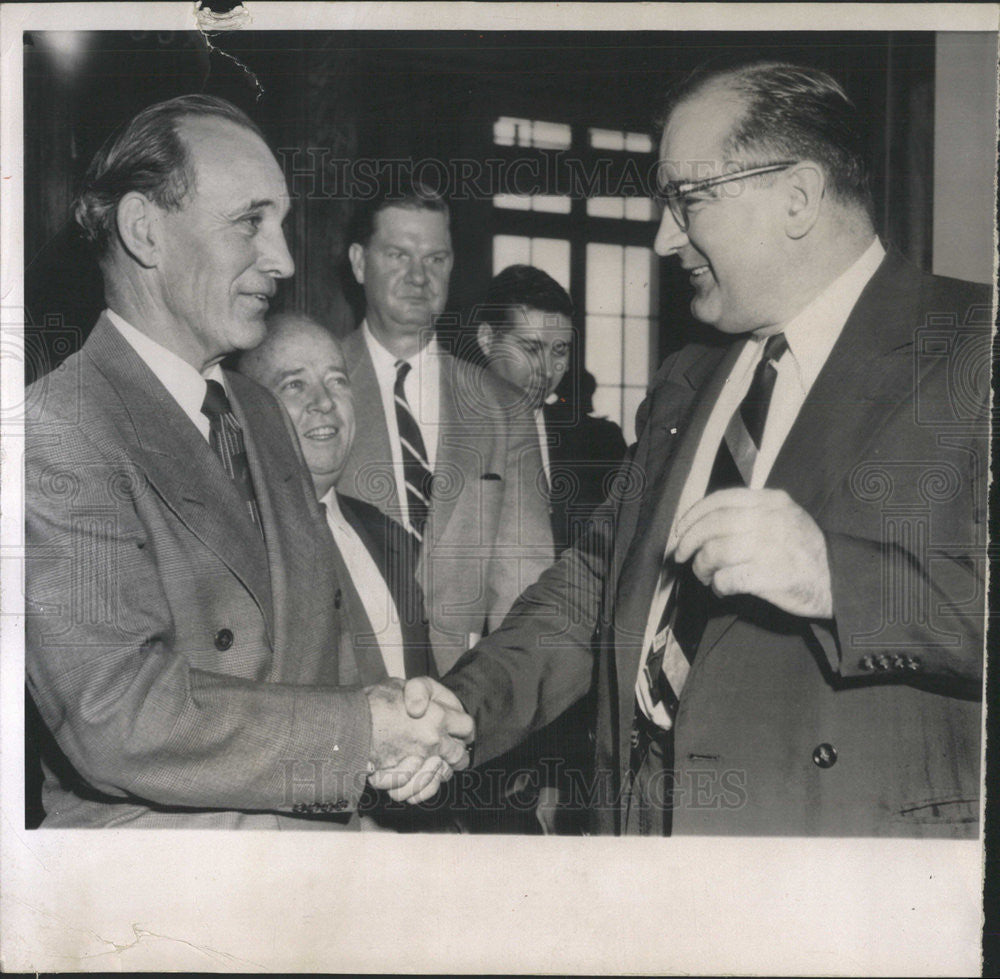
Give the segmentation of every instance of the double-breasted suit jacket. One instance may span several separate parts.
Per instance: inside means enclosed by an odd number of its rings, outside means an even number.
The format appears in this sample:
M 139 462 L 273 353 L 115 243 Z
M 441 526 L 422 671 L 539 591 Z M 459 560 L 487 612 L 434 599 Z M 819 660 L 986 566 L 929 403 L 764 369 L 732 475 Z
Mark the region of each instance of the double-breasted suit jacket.
M 417 573 L 423 591 L 435 661 L 443 674 L 469 646 L 468 639 L 498 625 L 518 594 L 555 560 L 544 479 L 534 420 L 523 409 L 516 413 L 509 408 L 519 400 L 508 384 L 488 372 L 446 353 L 440 356 L 440 418 L 432 497 Z M 339 492 L 367 501 L 392 517 L 400 514 L 389 434 L 375 371 L 361 329 L 342 341 L 354 395 L 357 435 L 337 487 Z
M 683 691 L 673 731 L 672 819 L 673 833 L 971 836 L 977 832 L 984 618 L 986 442 L 990 308 L 987 288 L 919 273 L 891 250 L 861 296 L 804 404 L 766 482 L 785 491 L 814 518 L 827 539 L 835 619 L 813 622 L 785 614 L 747 595 L 719 603 L 704 633 Z M 477 719 L 477 765 L 558 714 L 596 678 L 598 706 L 594 735 L 597 781 L 586 788 L 598 831 L 621 832 L 641 642 L 669 528 L 705 422 L 743 342 L 726 347 L 688 346 L 662 364 L 640 413 L 631 480 L 614 513 L 527 591 L 504 623 L 445 678 Z
M 50 769 L 43 792 L 48 826 L 335 826 L 297 815 L 350 813 L 361 797 L 370 749 L 370 715 L 362 688 L 339 686 L 340 620 L 333 600 L 338 588 L 330 540 L 287 417 L 272 395 L 239 374 L 226 373 L 233 409 L 241 424 L 264 533 L 259 533 L 209 445 L 147 366 L 106 318 L 100 320 L 80 352 L 28 389 L 26 397 L 26 667 L 28 687 L 67 764 L 60 781 Z

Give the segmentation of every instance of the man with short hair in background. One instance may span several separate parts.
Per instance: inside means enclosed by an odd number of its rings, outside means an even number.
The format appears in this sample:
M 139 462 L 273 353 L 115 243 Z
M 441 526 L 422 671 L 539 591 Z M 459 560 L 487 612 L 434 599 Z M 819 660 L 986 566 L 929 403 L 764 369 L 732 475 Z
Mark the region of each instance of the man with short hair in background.
M 440 196 L 405 180 L 386 183 L 360 205 L 351 229 L 349 255 L 352 273 L 365 292 L 365 315 L 360 327 L 343 342 L 354 394 L 355 412 L 363 437 L 356 440 L 338 484 L 339 491 L 372 503 L 404 525 L 417 538 L 420 551 L 418 578 L 423 589 L 435 662 L 443 674 L 476 639 L 499 624 L 519 592 L 554 560 L 546 499 L 538 480 L 542 467 L 533 421 L 526 406 L 517 407 L 518 392 L 487 371 L 457 359 L 435 335 L 435 319 L 445 308 L 453 262 L 448 205 Z

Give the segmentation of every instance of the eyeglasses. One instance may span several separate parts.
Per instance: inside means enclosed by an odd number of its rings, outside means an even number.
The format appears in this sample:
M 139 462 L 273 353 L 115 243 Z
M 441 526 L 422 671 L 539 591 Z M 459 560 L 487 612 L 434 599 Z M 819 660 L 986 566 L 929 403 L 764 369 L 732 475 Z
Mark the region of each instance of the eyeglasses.
M 714 188 L 732 182 L 755 176 L 787 169 L 795 165 L 799 161 L 784 161 L 736 171 L 697 181 L 679 182 L 671 182 L 658 192 L 656 199 L 659 206 L 669 208 L 673 218 L 681 230 L 687 232 L 690 221 L 688 210 L 691 205 L 705 199 L 696 196 Z M 717 199 L 714 195 L 709 199 Z

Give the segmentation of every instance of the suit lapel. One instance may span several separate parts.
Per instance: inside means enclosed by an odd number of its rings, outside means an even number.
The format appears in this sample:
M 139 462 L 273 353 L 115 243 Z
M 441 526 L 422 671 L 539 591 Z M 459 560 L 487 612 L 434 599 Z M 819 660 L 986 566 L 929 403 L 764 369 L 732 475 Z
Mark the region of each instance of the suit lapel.
M 464 481 L 459 485 L 478 485 L 483 472 L 468 469 L 470 453 L 456 451 L 453 441 L 456 432 L 462 431 L 467 423 L 458 413 L 457 385 L 461 385 L 466 391 L 470 390 L 468 368 L 464 363 L 449 355 L 442 354 L 438 359 L 439 371 L 439 423 L 435 467 L 435 473 L 445 473 L 449 482 L 458 477 Z M 440 540 L 454 511 L 459 494 L 449 493 L 443 497 L 435 496 L 432 501 L 431 527 L 434 540 Z
M 359 426 L 344 472 L 338 483 L 338 491 L 374 503 L 382 511 L 397 512 L 399 506 L 392 452 L 380 389 L 371 358 L 361 329 L 356 329 L 342 343 L 352 387 L 355 411 Z
M 132 424 L 138 447 L 133 456 L 163 500 L 181 522 L 224 562 L 251 593 L 260 608 L 270 632 L 272 628 L 270 586 L 267 563 L 261 541 L 234 487 L 230 483 L 213 451 L 185 413 L 118 331 L 103 316 L 96 326 L 85 348 L 93 363 L 117 392 Z M 264 483 L 258 469 L 255 485 Z
M 433 675 L 433 660 L 429 653 L 429 640 L 423 620 L 424 610 L 414 575 L 416 566 L 415 539 L 402 527 L 379 512 L 377 525 L 374 517 L 367 519 L 349 497 L 339 496 L 341 511 L 367 548 L 387 585 L 399 615 L 399 623 L 404 645 L 405 672 L 407 677 Z

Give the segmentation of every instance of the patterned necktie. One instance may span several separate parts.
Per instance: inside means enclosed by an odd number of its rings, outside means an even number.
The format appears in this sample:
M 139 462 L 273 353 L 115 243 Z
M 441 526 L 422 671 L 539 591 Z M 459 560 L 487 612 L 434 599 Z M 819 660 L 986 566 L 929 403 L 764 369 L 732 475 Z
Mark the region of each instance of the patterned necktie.
M 406 491 L 409 528 L 416 538 L 422 543 L 430 504 L 432 475 L 420 429 L 412 413 L 405 393 L 404 381 L 412 367 L 408 362 L 401 360 L 396 362 L 397 375 L 394 387 L 394 396 L 398 429 L 400 440 Z
M 654 705 L 662 702 L 670 719 L 675 717 L 679 697 L 707 623 L 714 596 L 710 589 L 701 583 L 693 573 L 689 563 L 674 570 L 674 583 L 644 666 L 645 679 Z M 746 395 L 729 422 L 714 463 L 705 495 L 729 487 L 748 485 L 759 450 L 777 373 L 776 364 L 788 349 L 788 343 L 783 333 L 768 338 Z
M 233 412 L 223 386 L 215 380 L 208 380 L 206 392 L 201 411 L 210 420 L 210 445 L 219 458 L 227 475 L 232 481 L 248 510 L 253 522 L 262 535 L 260 515 L 251 480 L 242 430 Z

